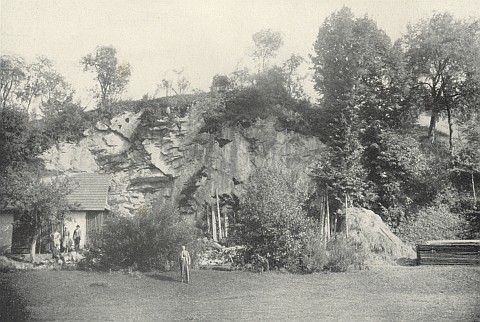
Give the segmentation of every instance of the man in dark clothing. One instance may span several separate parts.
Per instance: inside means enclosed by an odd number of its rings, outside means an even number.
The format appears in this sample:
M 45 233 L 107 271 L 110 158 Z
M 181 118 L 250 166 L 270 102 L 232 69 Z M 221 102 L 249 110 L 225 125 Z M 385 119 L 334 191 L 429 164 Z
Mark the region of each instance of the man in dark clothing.
M 80 227 L 81 226 L 77 225 L 75 230 L 74 231 L 73 236 L 75 248 L 75 251 L 79 251 L 80 249 L 81 232 Z

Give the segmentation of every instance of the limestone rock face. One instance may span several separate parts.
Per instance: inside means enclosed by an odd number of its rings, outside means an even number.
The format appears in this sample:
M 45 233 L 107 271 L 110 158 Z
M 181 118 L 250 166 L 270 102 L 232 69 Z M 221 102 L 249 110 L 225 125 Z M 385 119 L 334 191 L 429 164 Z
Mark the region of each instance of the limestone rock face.
M 74 172 L 98 172 L 100 169 L 93 154 L 88 147 L 88 146 L 69 143 L 62 143 L 57 146 L 54 146 L 44 153 L 42 157 L 45 161 L 47 171 L 48 170 L 58 171 L 63 173 Z
M 167 204 L 178 204 L 180 200 L 186 206 L 182 209 L 192 214 L 201 212 L 204 202 L 212 203 L 216 188 L 219 194 L 241 194 L 243 185 L 256 169 L 264 167 L 276 167 L 289 170 L 294 174 L 308 176 L 309 167 L 324 147 L 318 139 L 291 132 L 275 130 L 275 120 L 264 120 L 249 128 L 233 127 L 226 127 L 218 134 L 198 133 L 204 123 L 200 112 L 194 105 L 187 118 L 176 118 L 171 115 L 149 122 L 148 126 L 142 123 L 142 113 L 125 112 L 113 118 L 109 125 L 100 122 L 86 133 L 86 137 L 77 144 L 63 143 L 48 150 L 43 155 L 47 169 L 60 173 L 91 172 L 112 173 L 112 179 L 109 195 L 109 201 L 112 211 L 125 215 L 132 215 L 138 208 L 151 205 L 155 200 Z
M 140 123 L 140 118 L 143 112 L 135 113 L 127 111 L 113 118 L 111 121 L 110 129 L 115 132 L 121 135 L 125 138 L 129 140 L 131 139 Z

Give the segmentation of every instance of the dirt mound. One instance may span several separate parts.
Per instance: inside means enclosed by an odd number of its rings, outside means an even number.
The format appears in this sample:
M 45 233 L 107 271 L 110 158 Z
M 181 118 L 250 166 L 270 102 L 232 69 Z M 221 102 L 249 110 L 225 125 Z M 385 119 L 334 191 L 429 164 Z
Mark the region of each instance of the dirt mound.
M 369 261 L 373 263 L 380 261 L 394 261 L 403 258 L 416 258 L 416 254 L 413 248 L 405 244 L 395 235 L 391 231 L 387 225 L 382 220 L 380 216 L 369 210 L 355 207 L 348 210 L 348 215 L 349 235 L 365 246 L 369 253 Z

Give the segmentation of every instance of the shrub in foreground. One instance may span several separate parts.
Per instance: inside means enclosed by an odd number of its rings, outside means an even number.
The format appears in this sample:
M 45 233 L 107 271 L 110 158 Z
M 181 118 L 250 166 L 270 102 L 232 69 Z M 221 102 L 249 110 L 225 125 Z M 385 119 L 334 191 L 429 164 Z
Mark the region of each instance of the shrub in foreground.
M 322 237 L 310 240 L 307 244 L 304 255 L 302 258 L 303 267 L 304 271 L 309 273 L 322 271 L 343 272 L 347 271 L 350 267 L 354 267 L 360 269 L 364 268 L 368 255 L 365 247 L 354 238 L 350 237 L 348 238 L 343 234 L 339 234 L 326 243 L 326 247 Z
M 303 208 L 303 202 L 306 198 L 305 185 L 299 180 L 291 180 L 292 175 L 273 169 L 260 169 L 252 176 L 244 198 L 240 206 L 241 208 L 236 218 L 236 224 L 233 228 L 232 234 L 240 244 L 246 246 L 246 261 L 250 262 L 257 258 L 263 258 L 267 261 L 270 269 L 279 268 L 294 269 L 309 237 L 316 229 L 317 225 L 314 219 L 307 216 L 306 212 Z
M 103 270 L 127 268 L 131 267 L 143 270 L 148 270 L 153 268 L 164 269 L 171 261 L 175 261 L 181 245 L 187 245 L 193 243 L 198 236 L 198 230 L 186 221 L 184 217 L 174 210 L 168 207 L 156 205 L 149 210 L 139 210 L 133 218 L 121 217 L 114 217 L 107 222 L 99 238 L 100 242 L 98 249 L 91 249 L 86 255 L 81 267 Z

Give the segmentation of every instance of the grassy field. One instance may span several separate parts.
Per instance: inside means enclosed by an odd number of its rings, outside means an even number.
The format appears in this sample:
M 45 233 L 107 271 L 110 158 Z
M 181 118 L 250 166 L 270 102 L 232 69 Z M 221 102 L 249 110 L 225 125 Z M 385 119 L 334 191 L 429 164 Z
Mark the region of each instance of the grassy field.
M 92 273 L 77 271 L 31 271 L 0 274 L 1 308 L 0 321 L 29 319 L 38 320 L 139 320 L 182 320 L 225 321 L 264 320 L 277 321 L 296 320 L 367 321 L 480 321 L 480 267 L 406 267 L 377 267 L 370 270 L 347 273 L 300 275 L 273 273 L 262 274 L 243 272 L 193 271 L 191 284 L 180 283 L 175 272 L 140 274 L 133 276 L 123 273 Z

